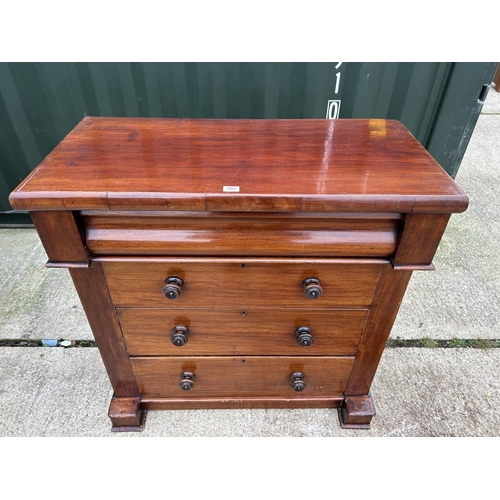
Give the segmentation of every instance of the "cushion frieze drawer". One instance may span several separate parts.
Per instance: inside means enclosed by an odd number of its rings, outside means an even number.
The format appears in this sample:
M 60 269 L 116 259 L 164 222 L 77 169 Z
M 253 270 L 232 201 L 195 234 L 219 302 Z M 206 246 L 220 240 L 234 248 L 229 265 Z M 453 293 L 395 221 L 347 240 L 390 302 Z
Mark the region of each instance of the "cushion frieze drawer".
M 140 392 L 144 398 L 177 398 L 181 399 L 201 397 L 285 397 L 298 400 L 302 397 L 339 397 L 344 391 L 353 362 L 354 357 L 269 357 L 247 356 L 241 357 L 141 357 L 130 358 L 136 376 Z
M 207 255 L 240 255 L 328 257 L 390 257 L 395 250 L 400 218 L 395 215 L 386 218 L 336 217 L 301 215 L 273 217 L 266 214 L 238 217 L 197 215 L 172 217 L 158 216 L 123 216 L 115 213 L 108 216 L 88 214 L 83 216 L 87 249 L 95 255 Z
M 252 310 L 210 310 L 198 309 L 188 310 L 130 309 L 117 309 L 128 352 L 132 355 L 229 355 L 233 354 L 272 355 L 355 355 L 368 310 L 276 310 L 270 309 Z
M 191 308 L 284 308 L 364 308 L 370 305 L 382 264 L 374 260 L 352 262 L 347 260 L 269 260 L 259 261 L 230 259 L 186 261 L 174 259 L 166 262 L 150 262 L 104 261 L 103 266 L 112 300 L 117 307 L 186 309 Z

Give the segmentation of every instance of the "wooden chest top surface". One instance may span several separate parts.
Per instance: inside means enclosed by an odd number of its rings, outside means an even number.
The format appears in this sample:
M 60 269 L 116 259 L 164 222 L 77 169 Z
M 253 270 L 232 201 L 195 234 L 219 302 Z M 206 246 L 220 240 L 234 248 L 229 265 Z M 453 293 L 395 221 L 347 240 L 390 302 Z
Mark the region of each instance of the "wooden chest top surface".
M 251 210 L 295 212 L 341 211 L 378 212 L 461 212 L 467 208 L 468 197 L 399 121 L 378 119 L 312 120 L 248 120 L 118 118 L 88 117 L 80 122 L 10 196 L 12 207 L 23 210 L 125 210 L 247 211 Z

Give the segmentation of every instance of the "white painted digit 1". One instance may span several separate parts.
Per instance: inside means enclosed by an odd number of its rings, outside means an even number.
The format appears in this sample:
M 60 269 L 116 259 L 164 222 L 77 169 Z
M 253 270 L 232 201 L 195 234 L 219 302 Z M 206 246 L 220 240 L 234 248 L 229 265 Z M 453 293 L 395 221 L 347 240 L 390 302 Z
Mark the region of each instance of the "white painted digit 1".
M 335 94 L 338 94 L 339 90 L 341 72 L 337 72 L 339 73 L 336 73 L 336 79 L 335 90 Z M 338 69 L 342 64 L 342 62 L 338 62 L 334 69 Z

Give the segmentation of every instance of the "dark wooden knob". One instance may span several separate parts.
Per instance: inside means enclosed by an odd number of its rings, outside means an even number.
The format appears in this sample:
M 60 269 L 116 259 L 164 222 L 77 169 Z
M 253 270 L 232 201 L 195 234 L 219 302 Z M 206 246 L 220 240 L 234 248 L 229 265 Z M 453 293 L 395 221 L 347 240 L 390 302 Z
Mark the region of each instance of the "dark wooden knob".
M 306 387 L 306 384 L 304 380 L 305 376 L 302 372 L 295 372 L 290 375 L 290 379 L 292 380 L 291 386 L 294 391 L 299 392 L 303 391 Z
M 311 299 L 315 299 L 321 296 L 324 291 L 320 285 L 320 280 L 314 277 L 312 277 L 304 280 L 303 282 L 304 294 L 307 298 Z
M 184 346 L 188 341 L 188 337 L 189 331 L 188 327 L 181 325 L 176 325 L 172 330 L 172 334 L 169 340 L 176 346 Z
M 171 276 L 165 279 L 165 283 L 166 283 L 162 290 L 164 296 L 169 299 L 174 299 L 178 298 L 181 294 L 183 284 L 183 280 L 176 276 Z
M 308 327 L 302 326 L 304 327 L 299 327 L 295 332 L 296 336 L 296 340 L 298 344 L 302 347 L 310 347 L 315 339 L 311 333 L 311 329 Z
M 185 391 L 190 390 L 194 387 L 194 380 L 196 376 L 193 372 L 182 372 L 180 376 L 182 380 L 179 384 L 180 388 Z

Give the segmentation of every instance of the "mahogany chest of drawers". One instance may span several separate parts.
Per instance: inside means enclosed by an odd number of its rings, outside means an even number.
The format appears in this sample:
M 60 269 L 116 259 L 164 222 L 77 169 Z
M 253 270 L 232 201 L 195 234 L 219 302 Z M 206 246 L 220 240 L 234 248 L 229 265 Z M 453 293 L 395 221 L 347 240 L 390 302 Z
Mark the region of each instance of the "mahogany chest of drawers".
M 69 268 L 115 392 L 108 411 L 115 431 L 141 430 L 148 409 L 337 407 L 343 428 L 368 428 L 375 411 L 369 390 L 412 271 L 433 269 L 432 260 L 451 213 L 465 211 L 468 197 L 399 122 L 388 120 L 206 120 L 95 118 L 83 119 L 10 196 L 12 207 L 29 211 L 49 258 L 47 266 Z

